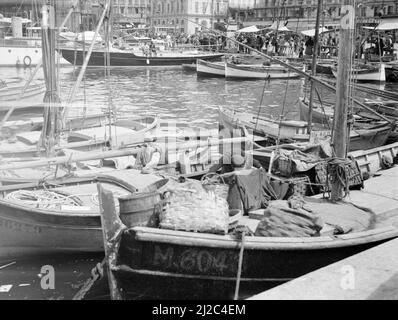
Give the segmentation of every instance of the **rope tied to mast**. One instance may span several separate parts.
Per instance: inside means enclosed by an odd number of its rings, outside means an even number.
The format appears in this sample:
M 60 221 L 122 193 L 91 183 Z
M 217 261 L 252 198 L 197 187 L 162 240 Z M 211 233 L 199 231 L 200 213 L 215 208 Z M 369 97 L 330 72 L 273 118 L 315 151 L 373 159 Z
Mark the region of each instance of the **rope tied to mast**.
M 351 159 L 339 158 L 336 157 L 331 159 L 327 162 L 327 186 L 330 186 L 330 184 L 340 184 L 343 190 L 344 190 L 344 194 L 342 198 L 345 198 L 349 193 L 349 167 L 351 163 Z

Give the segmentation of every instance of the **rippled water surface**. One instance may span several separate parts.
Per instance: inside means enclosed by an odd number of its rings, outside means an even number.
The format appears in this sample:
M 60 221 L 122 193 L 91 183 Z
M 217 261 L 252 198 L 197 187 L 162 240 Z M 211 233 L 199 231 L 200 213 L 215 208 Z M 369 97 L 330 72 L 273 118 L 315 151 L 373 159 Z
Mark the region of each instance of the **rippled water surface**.
M 218 123 L 218 107 L 230 108 L 237 110 L 276 116 L 283 114 L 288 118 L 296 120 L 299 116 L 297 102 L 301 92 L 302 80 L 278 80 L 267 82 L 263 80 L 255 81 L 233 81 L 220 78 L 197 78 L 195 73 L 185 72 L 179 67 L 167 68 L 139 68 L 111 69 L 109 81 L 104 77 L 104 68 L 89 68 L 74 100 L 80 107 L 80 113 L 84 107 L 91 113 L 96 113 L 102 109 L 107 109 L 110 102 L 117 111 L 135 115 L 157 115 L 163 120 L 180 122 L 191 127 L 200 127 L 215 128 Z M 10 294 L 2 295 L 0 299 L 70 299 L 77 290 L 90 275 L 90 270 L 102 257 L 95 256 L 91 258 L 87 257 L 81 259 L 70 258 L 66 262 L 53 257 L 37 261 L 30 261 L 22 263 L 18 261 L 9 268 L 9 272 L 0 273 L 0 283 L 9 283 L 18 286 L 19 282 L 32 283 L 27 288 L 19 287 Z M 40 289 L 37 274 L 42 263 L 56 265 L 60 275 L 59 285 L 57 293 L 48 293 Z M 62 67 L 59 71 L 59 75 L 62 101 L 68 101 L 71 89 L 76 81 L 79 70 L 72 67 Z M 33 69 L 0 68 L 0 79 L 7 81 L 17 77 L 27 80 Z M 386 84 L 385 88 L 391 91 L 398 92 L 398 85 Z M 8 259 L 1 261 L 0 265 L 14 262 Z M 35 79 L 44 79 L 41 70 Z M 25 114 L 23 118 L 28 119 L 31 115 Z M 334 99 L 328 95 L 329 101 Z
M 109 82 L 106 79 L 103 68 L 88 68 L 76 96 L 73 101 L 79 104 L 80 111 L 85 107 L 88 112 L 97 112 L 102 109 L 106 111 L 110 103 L 120 112 L 136 115 L 157 115 L 165 120 L 175 120 L 191 126 L 199 126 L 214 127 L 217 122 L 217 107 L 231 108 L 240 111 L 245 111 L 276 116 L 282 114 L 291 119 L 297 119 L 299 115 L 297 103 L 301 90 L 303 80 L 275 80 L 268 82 L 263 80 L 251 81 L 244 81 L 228 80 L 221 78 L 198 78 L 195 73 L 183 71 L 181 67 L 149 68 L 111 68 Z M 59 74 L 62 102 L 68 101 L 72 86 L 75 84 L 79 70 L 72 67 L 63 67 L 59 70 Z M 33 69 L 1 68 L 0 73 L 0 79 L 6 80 L 17 77 L 27 79 Z M 386 84 L 381 87 L 397 93 L 398 84 Z M 43 79 L 41 70 L 35 79 Z M 371 85 L 379 89 L 379 85 Z

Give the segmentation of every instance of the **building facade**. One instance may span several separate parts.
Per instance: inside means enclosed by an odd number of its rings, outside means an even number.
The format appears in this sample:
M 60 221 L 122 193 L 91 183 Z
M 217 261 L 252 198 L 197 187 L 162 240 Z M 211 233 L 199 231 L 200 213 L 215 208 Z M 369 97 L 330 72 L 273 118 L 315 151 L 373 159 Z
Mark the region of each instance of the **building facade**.
M 318 6 L 318 0 L 256 0 L 254 7 L 254 14 L 244 22 L 249 25 L 255 24 L 266 25 L 278 20 L 284 21 L 288 21 L 288 27 L 292 30 L 296 27 L 302 29 L 314 27 L 315 23 Z M 356 10 L 357 22 L 361 23 L 372 22 L 376 23 L 381 19 L 398 17 L 398 0 L 364 0 L 356 2 Z M 323 4 L 321 14 L 322 23 L 326 26 L 336 26 L 340 17 L 341 9 L 341 0 L 323 0 Z
M 33 26 L 39 26 L 41 23 L 41 11 L 44 1 L 4 0 L 0 0 L 0 14 L 10 18 L 15 16 L 30 19 Z M 84 0 L 79 4 L 66 25 L 67 28 L 72 31 L 80 31 L 84 22 L 87 29 L 96 24 L 96 16 L 91 9 L 96 6 L 97 0 Z M 66 16 L 69 10 L 71 9 L 73 1 L 71 0 L 52 0 L 51 3 L 55 6 L 56 18 L 56 22 L 59 26 Z
M 256 2 L 259 0 L 229 0 L 229 6 L 230 8 L 239 9 L 248 9 L 253 8 L 256 6 Z
M 198 31 L 212 29 L 216 23 L 222 22 L 227 18 L 228 10 L 228 0 L 152 0 L 151 7 L 152 12 L 151 17 L 151 26 L 159 33 L 181 33 L 193 34 Z
M 124 21 L 133 23 L 139 25 L 145 25 L 150 23 L 151 8 L 151 0 L 114 0 L 113 3 L 114 7 L 113 8 L 114 15 L 116 20 Z

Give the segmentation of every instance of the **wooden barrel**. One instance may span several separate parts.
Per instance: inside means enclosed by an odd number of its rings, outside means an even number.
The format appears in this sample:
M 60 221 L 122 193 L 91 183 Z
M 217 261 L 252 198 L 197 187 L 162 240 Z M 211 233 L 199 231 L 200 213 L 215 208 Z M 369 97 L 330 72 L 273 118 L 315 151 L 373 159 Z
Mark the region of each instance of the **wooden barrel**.
M 149 226 L 149 221 L 152 221 L 155 215 L 158 214 L 161 209 L 160 203 L 161 199 L 159 192 L 154 192 L 138 193 L 123 197 L 119 197 L 120 213 L 120 218 L 124 224 L 128 227 L 141 226 Z
M 158 189 L 162 188 L 168 181 L 168 179 L 162 179 L 143 189 L 144 192 L 138 193 L 134 193 L 130 195 L 119 198 L 120 214 L 120 218 L 127 227 L 142 226 L 151 226 L 155 227 L 159 218 L 158 216 L 162 208 L 161 203 L 161 197 Z

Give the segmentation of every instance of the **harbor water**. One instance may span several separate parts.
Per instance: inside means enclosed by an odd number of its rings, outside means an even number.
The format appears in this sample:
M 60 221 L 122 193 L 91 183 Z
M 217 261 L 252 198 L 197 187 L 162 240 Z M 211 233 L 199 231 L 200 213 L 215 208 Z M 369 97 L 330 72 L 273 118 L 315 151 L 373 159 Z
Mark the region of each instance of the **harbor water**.
M 105 76 L 104 68 L 88 68 L 74 104 L 73 112 L 97 113 L 108 110 L 110 104 L 117 113 L 132 115 L 158 115 L 162 121 L 181 123 L 188 127 L 204 127 L 209 129 L 218 127 L 218 108 L 222 107 L 277 118 L 282 114 L 288 119 L 299 119 L 298 100 L 302 91 L 303 80 L 299 79 L 264 81 L 265 80 L 249 81 L 228 80 L 221 78 L 197 78 L 197 74 L 183 71 L 181 67 L 147 68 L 112 68 L 109 80 Z M 16 258 L 12 257 L 0 258 L 0 300 L 7 299 L 71 299 L 90 276 L 92 268 L 103 259 L 103 254 L 81 254 L 77 255 L 65 255 Z M 62 67 L 59 72 L 61 100 L 67 101 L 72 88 L 76 81 L 80 69 L 71 67 Z M 0 78 L 5 81 L 17 78 L 28 79 L 33 69 L 25 68 L 0 68 Z M 43 288 L 43 266 L 53 267 L 55 276 L 54 288 Z M 398 84 L 384 84 L 382 89 L 398 92 Z M 33 114 L 22 114 L 18 119 L 28 120 Z M 43 79 L 42 70 L 34 79 Z M 379 89 L 381 85 L 372 85 Z M 332 96 L 324 97 L 330 100 Z

